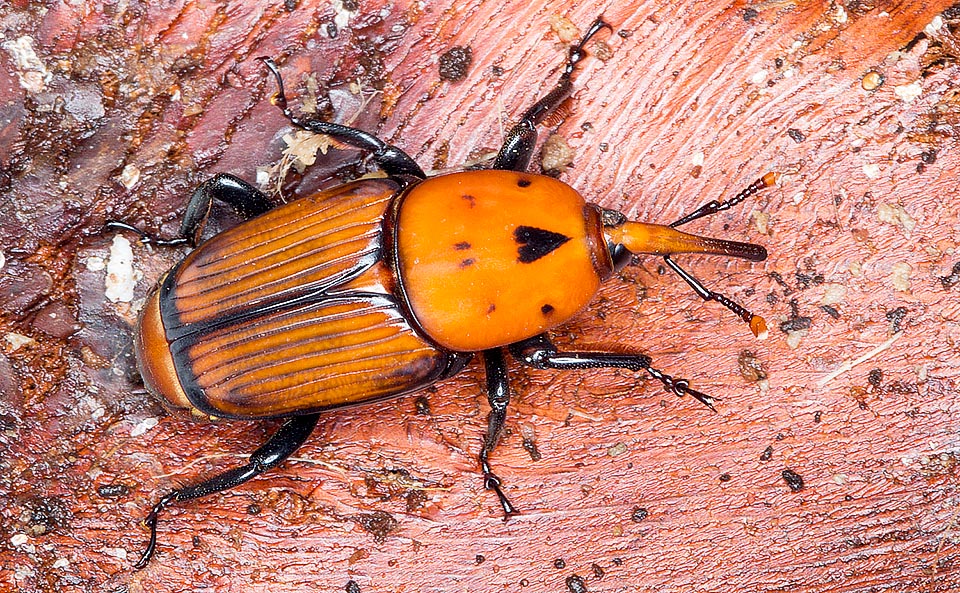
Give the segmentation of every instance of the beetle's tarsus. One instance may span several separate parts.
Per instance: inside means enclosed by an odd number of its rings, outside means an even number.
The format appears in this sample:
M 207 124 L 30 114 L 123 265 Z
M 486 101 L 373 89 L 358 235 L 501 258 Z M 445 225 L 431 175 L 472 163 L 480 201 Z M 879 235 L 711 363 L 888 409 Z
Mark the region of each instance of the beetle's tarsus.
M 420 179 L 425 179 L 426 175 L 418 164 L 408 155 L 400 149 L 382 140 L 374 135 L 357 128 L 320 120 L 305 120 L 294 115 L 288 104 L 281 74 L 277 65 L 270 57 L 259 58 L 271 72 L 277 82 L 278 90 L 270 102 L 278 107 L 290 123 L 294 126 L 313 133 L 326 135 L 337 141 L 371 153 L 372 159 L 390 176 L 396 178 L 410 176 Z
M 717 399 L 704 393 L 689 387 L 689 383 L 685 380 L 681 380 L 677 382 L 676 388 L 674 391 L 678 396 L 689 395 L 706 406 L 715 413 L 719 413 L 718 412 L 715 406 Z
M 140 243 L 159 246 L 178 246 L 192 243 L 187 237 L 178 237 L 171 239 L 166 239 L 154 236 L 132 225 L 118 221 L 110 221 L 104 224 L 105 228 L 132 232 L 139 236 Z
M 512 517 L 519 514 L 518 510 L 510 501 L 501 488 L 502 482 L 499 477 L 488 471 L 484 471 L 484 484 L 485 488 L 494 491 L 498 498 L 504 513 L 504 521 L 508 520 Z
M 565 68 L 563 76 L 569 78 L 572 74 L 576 65 L 586 57 L 585 46 L 588 41 L 601 30 L 606 29 L 612 31 L 612 26 L 604 21 L 602 15 L 592 22 L 583 38 L 575 45 L 570 47 L 567 64 Z
M 157 540 L 157 527 L 159 514 L 172 502 L 178 498 L 179 492 L 175 490 L 162 497 L 153 507 L 151 511 L 142 522 L 150 529 L 150 539 L 147 547 L 139 559 L 134 566 L 135 571 L 145 568 L 155 553 Z

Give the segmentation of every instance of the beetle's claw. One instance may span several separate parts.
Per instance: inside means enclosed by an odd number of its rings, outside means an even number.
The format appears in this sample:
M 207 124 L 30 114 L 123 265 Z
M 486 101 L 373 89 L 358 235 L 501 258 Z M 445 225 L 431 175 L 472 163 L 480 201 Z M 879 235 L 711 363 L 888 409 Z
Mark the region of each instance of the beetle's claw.
M 138 235 L 141 243 L 146 245 L 167 246 L 176 246 L 188 244 L 192 245 L 195 243 L 186 237 L 178 237 L 171 239 L 165 239 L 154 236 L 132 225 L 118 221 L 109 220 L 104 225 L 105 228 L 132 232 Z
M 273 76 L 276 82 L 278 89 L 276 93 L 271 98 L 270 102 L 281 109 L 286 114 L 287 104 L 282 76 L 276 63 L 272 58 L 264 56 L 256 58 L 266 66 Z
M 504 521 L 508 521 L 511 517 L 520 514 L 517 509 L 509 500 L 500 487 L 502 483 L 498 476 L 492 473 L 485 473 L 484 478 L 484 484 L 485 488 L 492 490 L 496 493 L 504 513 Z
M 155 552 L 157 536 L 157 514 L 152 511 L 143 522 L 150 530 L 150 539 L 147 547 L 144 551 L 139 559 L 134 565 L 134 570 L 140 570 L 146 567 Z
M 717 409 L 715 408 L 716 398 L 699 391 L 691 388 L 688 381 L 684 380 L 678 380 L 674 385 L 673 390 L 677 395 L 682 397 L 683 395 L 688 394 L 709 408 L 715 413 L 717 413 Z

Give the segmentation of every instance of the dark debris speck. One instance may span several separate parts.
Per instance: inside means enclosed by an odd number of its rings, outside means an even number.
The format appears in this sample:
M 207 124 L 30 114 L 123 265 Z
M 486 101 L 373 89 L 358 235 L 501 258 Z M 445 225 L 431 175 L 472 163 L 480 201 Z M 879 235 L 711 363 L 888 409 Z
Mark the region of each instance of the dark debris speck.
M 588 590 L 583 578 L 576 574 L 567 577 L 565 582 L 568 590 L 572 593 L 586 593 Z
M 949 275 L 939 278 L 944 289 L 948 289 L 960 284 L 960 260 L 954 264 Z
M 472 51 L 470 47 L 466 46 L 456 46 L 451 48 L 439 57 L 439 74 L 441 79 L 453 82 L 459 81 L 465 79 L 468 73 L 472 60 Z
M 829 315 L 832 319 L 839 319 L 841 315 L 838 310 L 834 307 L 829 305 L 821 305 L 819 308 Z
M 782 472 L 782 477 L 792 492 L 798 492 L 804 489 L 804 482 L 802 477 L 795 472 L 789 469 L 784 469 Z
M 901 324 L 907 313 L 908 309 L 904 307 L 899 307 L 888 312 L 884 315 L 891 323 L 893 333 L 898 333 L 902 330 Z

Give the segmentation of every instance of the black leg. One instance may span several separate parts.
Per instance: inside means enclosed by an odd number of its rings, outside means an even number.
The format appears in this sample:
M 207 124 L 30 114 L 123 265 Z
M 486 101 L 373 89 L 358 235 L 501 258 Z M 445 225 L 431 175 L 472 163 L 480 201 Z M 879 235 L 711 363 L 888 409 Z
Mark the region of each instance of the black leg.
M 122 222 L 108 221 L 105 227 L 131 231 L 137 233 L 143 242 L 158 245 L 172 246 L 186 244 L 193 246 L 197 244 L 208 216 L 214 199 L 218 199 L 230 205 L 245 219 L 250 218 L 270 210 L 273 206 L 267 196 L 248 183 L 234 176 L 227 174 L 218 174 L 197 187 L 191 197 L 185 210 L 177 237 L 169 239 L 155 237 L 137 228 Z
M 319 413 L 289 418 L 266 443 L 252 453 L 246 465 L 231 469 L 197 484 L 175 490 L 162 497 L 154 506 L 144 521 L 150 530 L 150 540 L 147 548 L 135 566 L 136 570 L 145 567 L 155 552 L 156 546 L 158 516 L 169 504 L 201 497 L 235 487 L 277 466 L 295 452 L 307 439 L 316 425 Z
M 426 175 L 416 162 L 402 150 L 385 142 L 373 135 L 359 129 L 319 120 L 302 120 L 294 115 L 288 106 L 281 74 L 277 65 L 271 58 L 261 57 L 260 59 L 275 77 L 278 89 L 274 102 L 293 125 L 311 132 L 328 135 L 341 142 L 369 152 L 376 163 L 390 176 L 410 175 L 419 179 L 425 179 Z
M 599 17 L 591 25 L 587 32 L 577 45 L 570 48 L 566 65 L 556 86 L 545 96 L 539 100 L 523 114 L 522 118 L 510 131 L 492 166 L 493 169 L 518 171 L 527 169 L 537 142 L 537 126 L 548 116 L 569 96 L 572 89 L 572 77 L 576 66 L 585 56 L 584 47 L 591 37 L 604 28 L 612 28 Z
M 488 418 L 488 426 L 479 458 L 483 473 L 485 487 L 492 490 L 496 493 L 504 511 L 505 520 L 518 512 L 502 491 L 500 478 L 493 473 L 489 465 L 488 459 L 499 439 L 504 427 L 507 407 L 510 399 L 509 383 L 506 366 L 501 349 L 484 350 L 483 357 L 485 366 L 488 402 L 491 408 Z
M 676 379 L 652 367 L 650 357 L 642 354 L 620 354 L 601 352 L 559 352 L 554 345 L 544 333 L 509 346 L 511 354 L 524 364 L 540 369 L 554 369 L 563 370 L 597 368 L 623 368 L 636 371 L 643 370 L 662 383 L 667 391 L 679 396 L 690 395 L 714 411 L 714 398 L 689 387 L 689 382 L 684 379 Z

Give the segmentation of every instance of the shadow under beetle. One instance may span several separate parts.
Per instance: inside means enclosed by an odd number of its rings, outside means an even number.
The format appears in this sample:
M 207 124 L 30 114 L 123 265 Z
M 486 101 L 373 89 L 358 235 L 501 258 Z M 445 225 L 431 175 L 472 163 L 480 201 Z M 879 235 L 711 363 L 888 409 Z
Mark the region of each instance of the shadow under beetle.
M 668 226 L 628 221 L 624 214 L 587 203 L 573 188 L 553 178 L 526 172 L 537 141 L 537 127 L 570 95 L 575 67 L 584 58 L 586 41 L 609 25 L 598 18 L 570 51 L 556 87 L 527 110 L 510 131 L 490 170 L 458 172 L 429 178 L 408 154 L 362 130 L 332 123 L 299 119 L 288 108 L 280 70 L 271 59 L 261 58 L 279 85 L 274 101 L 292 125 L 367 151 L 389 178 L 359 180 L 276 207 L 261 191 L 235 177 L 221 173 L 199 186 L 191 197 L 176 239 L 157 239 L 125 223 L 111 222 L 108 226 L 137 232 L 144 241 L 163 245 L 196 244 L 214 199 L 223 200 L 248 220 L 203 242 L 163 277 L 143 308 L 135 335 L 135 352 L 145 386 L 171 406 L 212 416 L 237 419 L 288 418 L 265 444 L 251 454 L 248 463 L 162 496 L 146 518 L 151 541 L 135 567 L 144 568 L 156 549 L 157 519 L 168 505 L 232 488 L 282 463 L 307 440 L 323 410 L 412 392 L 458 373 L 477 351 L 485 364 L 487 397 L 491 408 L 479 458 L 485 487 L 495 492 L 506 516 L 516 514 L 488 460 L 502 431 L 510 394 L 504 350 L 523 364 L 539 369 L 621 368 L 648 373 L 676 396 L 688 394 L 713 409 L 713 398 L 654 368 L 646 354 L 558 351 L 545 332 L 570 319 L 589 303 L 602 282 L 628 263 L 634 254 L 657 254 L 704 299 L 717 301 L 741 317 L 758 336 L 766 332 L 764 321 L 724 295 L 709 290 L 670 257 L 678 253 L 706 253 L 763 261 L 767 255 L 763 246 L 681 233 L 675 227 L 735 205 L 778 180 L 769 172 L 727 202 L 713 201 Z

